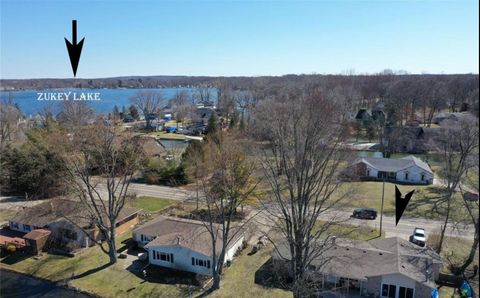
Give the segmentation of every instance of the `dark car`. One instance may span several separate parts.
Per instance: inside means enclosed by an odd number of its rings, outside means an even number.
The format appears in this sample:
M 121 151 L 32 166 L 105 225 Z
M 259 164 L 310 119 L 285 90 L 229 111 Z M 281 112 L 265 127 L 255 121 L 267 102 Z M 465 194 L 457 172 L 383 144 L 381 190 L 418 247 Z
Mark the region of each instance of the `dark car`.
M 130 123 L 135 121 L 133 117 L 129 115 L 127 115 L 123 120 L 124 123 Z
M 359 209 L 354 209 L 352 217 L 362 219 L 376 219 L 377 215 L 377 213 L 376 209 L 370 208 L 357 208 Z

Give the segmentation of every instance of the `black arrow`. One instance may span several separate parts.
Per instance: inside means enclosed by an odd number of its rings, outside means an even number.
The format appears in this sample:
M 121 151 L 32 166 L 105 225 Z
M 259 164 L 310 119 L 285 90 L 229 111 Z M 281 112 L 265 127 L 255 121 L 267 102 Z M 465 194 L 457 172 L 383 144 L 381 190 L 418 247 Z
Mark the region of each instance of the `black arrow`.
M 402 198 L 402 195 L 397 186 L 395 186 L 395 201 L 396 225 L 397 225 L 411 198 L 412 197 L 415 190 L 413 190 L 410 192 L 406 194 L 405 198 Z
M 65 37 L 65 40 L 70 60 L 72 68 L 74 74 L 74 78 L 76 75 L 77 69 L 79 62 L 82 49 L 84 40 L 86 38 L 82 38 L 82 39 L 77 45 L 77 22 L 76 20 L 72 20 L 72 43 L 70 43 Z

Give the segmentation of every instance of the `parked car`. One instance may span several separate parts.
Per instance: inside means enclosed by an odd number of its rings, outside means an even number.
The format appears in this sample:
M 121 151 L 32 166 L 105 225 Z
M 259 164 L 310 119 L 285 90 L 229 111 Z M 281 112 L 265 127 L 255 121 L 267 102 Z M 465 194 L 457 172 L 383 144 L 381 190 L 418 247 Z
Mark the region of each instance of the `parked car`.
M 479 195 L 478 193 L 470 192 L 466 192 L 463 194 L 463 198 L 468 201 L 478 201 L 479 199 Z
M 126 123 L 130 123 L 135 121 L 133 117 L 129 115 L 128 115 L 124 117 L 123 122 Z
M 352 216 L 352 217 L 362 219 L 376 219 L 377 215 L 377 213 L 376 209 L 372 208 L 357 208 L 359 209 L 354 209 Z
M 412 235 L 411 234 L 410 239 L 409 241 L 420 246 L 424 247 L 426 244 L 426 239 L 425 230 L 422 228 L 415 228 Z

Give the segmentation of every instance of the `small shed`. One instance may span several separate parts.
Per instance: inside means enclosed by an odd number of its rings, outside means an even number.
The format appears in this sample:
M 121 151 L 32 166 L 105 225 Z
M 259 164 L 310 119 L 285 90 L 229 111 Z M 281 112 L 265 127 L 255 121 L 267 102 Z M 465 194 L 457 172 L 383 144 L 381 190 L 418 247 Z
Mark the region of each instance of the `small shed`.
M 51 235 L 51 231 L 44 229 L 35 229 L 23 236 L 23 237 L 26 241 L 29 248 L 33 253 L 34 254 L 39 254 L 43 249 L 47 242 L 50 235 Z

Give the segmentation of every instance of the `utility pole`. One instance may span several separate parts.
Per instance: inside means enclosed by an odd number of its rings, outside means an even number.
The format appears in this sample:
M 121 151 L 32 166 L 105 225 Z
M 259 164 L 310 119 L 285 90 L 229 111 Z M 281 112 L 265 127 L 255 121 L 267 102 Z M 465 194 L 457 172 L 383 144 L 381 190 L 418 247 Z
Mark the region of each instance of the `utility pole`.
M 383 179 L 382 194 L 381 210 L 380 225 L 380 238 L 382 235 L 383 214 L 384 208 L 384 201 L 385 185 L 385 178 Z

